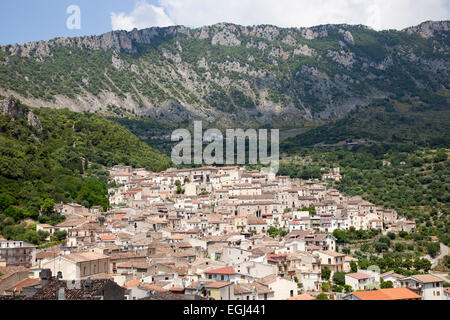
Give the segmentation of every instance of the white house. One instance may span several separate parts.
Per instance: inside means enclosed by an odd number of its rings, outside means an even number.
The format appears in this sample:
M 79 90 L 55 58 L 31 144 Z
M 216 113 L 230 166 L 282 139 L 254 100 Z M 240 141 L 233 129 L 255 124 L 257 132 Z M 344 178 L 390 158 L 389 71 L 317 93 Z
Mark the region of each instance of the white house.
M 413 291 L 422 296 L 423 300 L 445 300 L 446 298 L 444 295 L 443 284 L 443 280 L 436 276 L 429 274 L 425 274 L 421 275 L 415 275 L 401 279 L 400 282 L 402 287 L 405 287 Z
M 345 283 L 346 285 L 350 285 L 353 289 L 354 290 L 366 290 L 377 287 L 380 283 L 379 279 L 379 275 L 377 273 L 364 270 L 365 271 L 360 271 L 355 273 L 347 274 L 345 276 Z
M 272 297 L 268 300 L 284 300 L 294 296 L 298 294 L 298 284 L 294 281 L 278 277 L 275 275 L 270 275 L 260 280 L 261 283 L 268 286 L 269 289 L 274 292 Z
M 405 276 L 395 273 L 393 272 L 395 271 L 390 271 L 380 275 L 380 276 L 385 282 L 390 281 L 393 283 L 393 287 L 396 288 L 402 287 L 401 286 L 400 280 L 404 278 L 405 278 Z

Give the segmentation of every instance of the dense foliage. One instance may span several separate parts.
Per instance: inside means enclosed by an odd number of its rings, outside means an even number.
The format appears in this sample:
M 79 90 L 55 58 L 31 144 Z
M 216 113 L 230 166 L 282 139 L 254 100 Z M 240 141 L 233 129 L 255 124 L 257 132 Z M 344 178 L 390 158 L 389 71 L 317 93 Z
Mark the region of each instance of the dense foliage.
M 16 101 L 13 114 L 0 114 L 0 230 L 10 238 L 20 239 L 25 238 L 33 242 L 37 241 L 23 225 L 20 229 L 14 225 L 25 219 L 38 220 L 42 223 L 55 224 L 62 221 L 62 217 L 52 211 L 55 203 L 77 202 L 87 207 L 99 205 L 105 209 L 110 206 L 107 195 L 108 181 L 108 173 L 104 168 L 115 164 L 131 165 L 135 167 L 144 167 L 151 170 L 161 170 L 170 166 L 170 160 L 153 150 L 123 127 L 96 115 L 87 113 L 81 114 L 65 110 L 43 109 L 32 109 Z M 27 117 L 31 112 L 39 119 L 39 123 L 30 124 Z
M 343 178 L 340 182 L 329 181 L 329 186 L 334 187 L 349 196 L 361 196 L 365 199 L 378 205 L 397 210 L 400 215 L 416 221 L 418 231 L 424 236 L 436 235 L 443 243 L 450 245 L 449 229 L 450 225 L 450 176 L 448 154 L 448 149 L 442 148 L 434 148 L 412 144 L 380 144 L 373 146 L 360 146 L 352 148 L 319 149 L 315 150 L 303 149 L 294 157 L 287 157 L 281 164 L 279 173 L 296 177 L 321 179 L 322 173 L 326 173 L 332 167 L 340 167 Z M 378 244 L 379 250 L 383 250 L 383 244 Z M 349 235 L 339 234 L 338 239 Z
M 326 145 L 364 143 L 381 142 L 398 144 L 413 143 L 444 147 L 450 145 L 450 128 L 448 124 L 450 120 L 450 104 L 445 96 L 437 96 L 436 100 L 425 105 L 416 101 L 400 102 L 403 100 L 388 99 L 377 101 L 364 108 L 358 108 L 342 118 L 314 128 L 282 142 L 281 148 L 286 152 L 293 154 L 303 147 L 308 147 L 318 145 Z

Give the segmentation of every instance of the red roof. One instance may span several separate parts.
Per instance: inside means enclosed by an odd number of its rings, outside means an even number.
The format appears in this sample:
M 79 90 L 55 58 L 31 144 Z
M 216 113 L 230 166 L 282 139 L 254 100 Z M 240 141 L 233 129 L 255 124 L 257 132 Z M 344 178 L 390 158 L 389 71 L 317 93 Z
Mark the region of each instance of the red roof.
M 115 240 L 115 236 L 113 235 L 101 235 L 99 236 L 101 240 Z
M 17 286 L 12 287 L 6 291 L 15 291 L 22 292 L 22 289 L 25 287 L 27 287 L 35 284 L 39 282 L 41 280 L 37 278 L 29 278 L 25 280 L 16 285 Z
M 134 287 L 139 285 L 142 283 L 138 280 L 132 280 L 123 285 L 126 287 Z
M 213 270 L 205 271 L 206 274 L 215 274 L 228 275 L 232 275 L 236 274 L 235 270 L 233 268 L 229 267 L 225 267 L 216 269 Z
M 388 289 L 382 289 L 371 291 L 367 291 L 355 292 L 351 293 L 362 300 L 410 300 L 408 299 L 421 300 L 422 297 L 409 289 L 405 288 L 390 288 Z
M 135 194 L 139 192 L 141 192 L 141 190 L 133 190 L 131 191 L 124 192 L 121 194 Z
M 345 275 L 348 276 L 358 280 L 366 279 L 370 278 L 370 275 L 362 273 L 356 272 L 358 273 L 353 273 Z

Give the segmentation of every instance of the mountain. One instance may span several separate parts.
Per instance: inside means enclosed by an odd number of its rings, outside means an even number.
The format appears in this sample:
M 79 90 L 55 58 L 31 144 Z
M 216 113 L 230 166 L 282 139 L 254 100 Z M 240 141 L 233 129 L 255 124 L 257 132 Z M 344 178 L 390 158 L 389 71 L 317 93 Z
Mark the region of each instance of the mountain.
M 120 164 L 146 168 L 155 171 L 164 170 L 171 165 L 170 159 L 156 152 L 126 129 L 114 122 L 92 113 L 76 113 L 66 109 L 32 108 L 13 98 L 0 99 L 0 214 L 18 221 L 25 217 L 36 219 L 39 217 L 39 210 L 45 200 L 49 199 L 56 202 L 69 202 L 76 201 L 88 207 L 96 205 L 108 206 L 107 181 L 108 173 L 104 167 Z
M 387 143 L 392 144 L 407 144 L 411 143 L 432 146 L 446 147 L 450 146 L 450 105 L 446 100 L 436 101 L 427 107 L 411 107 L 406 104 L 394 103 L 390 101 L 384 100 L 375 102 L 367 108 L 361 108 L 352 111 L 342 118 L 327 123 L 307 131 L 286 139 L 281 144 L 282 151 L 293 153 L 304 147 L 337 146 L 361 144 Z
M 325 25 L 308 28 L 281 28 L 269 25 L 243 26 L 225 23 L 193 29 L 180 26 L 127 31 L 114 31 L 98 36 L 66 38 L 0 47 L 0 94 L 7 95 L 13 94 L 29 105 L 58 108 L 66 107 L 74 111 L 92 111 L 107 115 L 139 119 L 155 119 L 163 127 L 184 125 L 196 117 L 218 127 L 235 126 L 307 127 L 320 125 L 343 118 L 352 110 L 361 110 L 386 99 L 395 104 L 401 104 L 409 108 L 428 108 L 449 98 L 450 42 L 450 21 L 428 22 L 400 31 L 393 30 L 376 31 L 361 25 Z

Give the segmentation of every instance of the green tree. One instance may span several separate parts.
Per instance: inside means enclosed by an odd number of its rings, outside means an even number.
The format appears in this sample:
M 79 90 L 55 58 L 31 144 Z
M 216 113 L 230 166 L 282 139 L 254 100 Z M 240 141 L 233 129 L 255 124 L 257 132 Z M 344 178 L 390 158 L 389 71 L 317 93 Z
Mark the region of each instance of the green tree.
M 337 285 L 333 285 L 332 287 L 332 291 L 335 292 L 341 293 L 344 289 L 343 286 Z
M 400 231 L 399 234 L 400 237 L 405 238 L 407 235 L 408 237 L 408 232 L 404 231 Z
M 40 230 L 36 232 L 38 233 L 37 234 L 39 238 L 40 242 L 42 242 L 46 240 L 49 235 L 49 233 L 45 231 L 41 230 Z
M 51 199 L 48 198 L 44 200 L 41 205 L 41 210 L 42 214 L 49 216 L 54 213 L 55 200 Z
M 330 278 L 331 274 L 331 270 L 328 268 L 326 267 L 321 270 L 321 278 L 324 280 L 328 281 Z
M 440 251 L 440 243 L 438 242 L 427 242 L 425 247 L 427 252 L 430 256 L 435 257 Z
M 382 251 L 387 251 L 388 249 L 388 245 L 384 242 L 377 241 L 379 242 L 375 242 L 373 246 L 374 246 L 375 250 L 379 253 L 384 252 Z
M 337 285 L 341 285 L 341 286 L 345 285 L 345 273 L 343 272 L 335 272 L 333 275 L 333 282 Z
M 351 272 L 353 273 L 357 272 L 358 268 L 357 263 L 355 261 L 351 261 L 350 264 Z
M 67 235 L 67 232 L 66 231 L 62 231 L 58 230 L 54 232 L 52 238 L 55 241 L 61 241 L 65 239 L 66 239 Z
M 331 289 L 331 287 L 329 283 L 325 282 L 323 282 L 321 287 L 322 289 L 322 291 L 327 292 L 329 292 Z
M 385 281 L 381 283 L 380 286 L 381 289 L 392 288 L 393 288 L 393 284 L 392 281 Z
M 403 243 L 399 242 L 398 241 L 395 245 L 394 250 L 398 252 L 401 252 L 405 250 L 405 245 Z
M 390 245 L 390 238 L 386 236 L 380 236 L 378 240 L 379 242 L 384 243 L 389 247 Z
M 6 209 L 10 206 L 15 204 L 17 200 L 12 196 L 8 194 L 2 194 L 4 193 L 0 194 L 0 212 L 5 210 Z
M 319 293 L 316 298 L 318 300 L 328 300 L 328 296 L 327 295 L 323 293 Z

